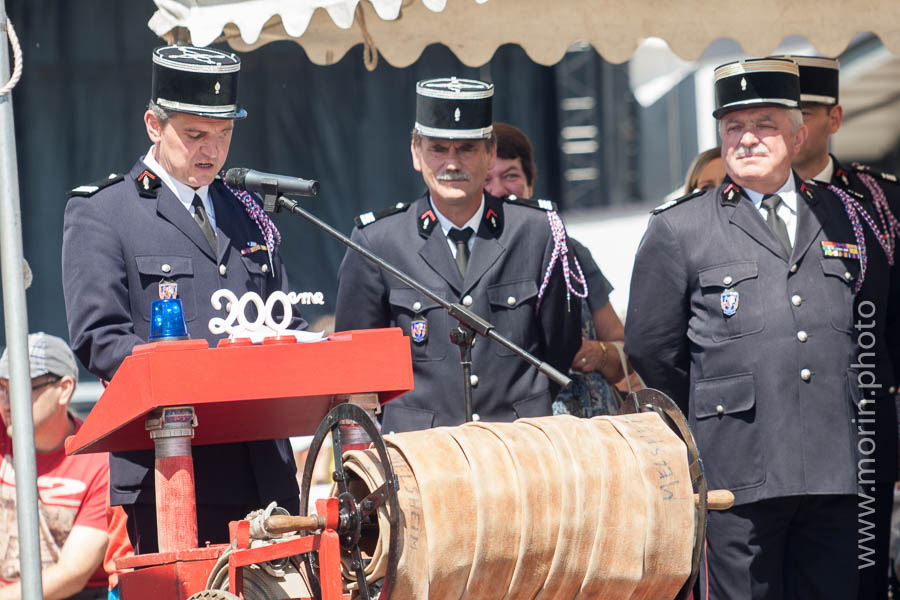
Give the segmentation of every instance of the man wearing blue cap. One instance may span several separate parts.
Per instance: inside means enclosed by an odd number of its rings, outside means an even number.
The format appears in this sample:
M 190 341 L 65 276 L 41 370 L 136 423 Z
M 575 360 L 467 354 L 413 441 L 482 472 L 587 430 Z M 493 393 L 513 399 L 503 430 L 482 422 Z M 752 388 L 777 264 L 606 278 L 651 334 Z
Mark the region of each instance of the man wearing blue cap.
M 895 482 L 898 478 L 898 427 L 895 397 L 900 376 L 900 304 L 900 269 L 896 247 L 900 240 L 900 187 L 895 176 L 877 171 L 860 164 L 845 165 L 828 152 L 830 138 L 842 125 L 843 111 L 839 101 L 839 63 L 837 59 L 806 56 L 788 56 L 799 66 L 802 111 L 810 136 L 792 163 L 800 177 L 817 181 L 832 188 L 850 213 L 860 222 L 861 241 L 865 246 L 870 269 L 891 274 L 884 277 L 867 277 L 857 297 L 857 314 L 871 312 L 867 309 L 870 304 L 876 309 L 871 317 L 859 324 L 874 337 L 872 346 L 860 338 L 858 364 L 871 374 L 873 392 L 863 402 L 864 445 L 874 444 L 874 451 L 863 459 L 860 472 L 859 541 L 860 590 L 857 597 L 861 600 L 887 600 L 888 592 L 890 531 Z
M 44 598 L 75 598 L 82 600 L 107 598 L 107 575 L 102 565 L 107 545 L 106 503 L 109 483 L 109 466 L 106 453 L 66 456 L 63 445 L 66 438 L 77 431 L 82 422 L 69 413 L 68 406 L 78 382 L 78 371 L 73 353 L 64 340 L 39 331 L 28 336 L 37 478 L 39 530 Z M 21 598 L 19 540 L 16 504 L 16 480 L 12 457 L 12 431 L 9 396 L 9 354 L 5 350 L 0 358 L 0 414 L 3 428 L 0 432 L 0 600 L 11 600 Z
M 358 216 L 352 238 L 452 302 L 459 302 L 495 325 L 498 332 L 561 371 L 566 371 L 580 345 L 580 299 L 571 296 L 584 289 L 562 265 L 570 259 L 564 229 L 552 202 L 501 198 L 483 192 L 485 179 L 496 158 L 492 113 L 493 84 L 453 77 L 418 82 L 416 120 L 410 147 L 413 167 L 421 173 L 428 191 L 412 203 L 401 202 L 381 212 L 369 212 Z M 349 250 L 341 264 L 336 312 L 336 330 L 399 326 L 411 339 L 415 389 L 384 406 L 384 431 L 407 431 L 465 422 L 460 351 L 448 339 L 457 323 L 438 304 Z M 518 417 L 549 415 L 556 388 L 545 375 L 496 342 L 478 338 L 472 351 L 473 420 L 511 421 Z
M 701 570 L 701 599 L 854 599 L 857 588 L 857 525 L 858 409 L 864 389 L 856 366 L 855 300 L 864 280 L 885 275 L 872 264 L 868 272 L 853 229 L 840 201 L 821 185 L 803 181 L 790 166 L 809 135 L 800 111 L 800 87 L 797 64 L 785 58 L 767 58 L 730 63 L 715 69 L 717 110 L 726 178 L 717 188 L 693 194 L 655 209 L 635 259 L 626 325 L 626 351 L 648 385 L 668 393 L 686 413 L 701 454 L 708 486 L 734 491 L 735 507 L 709 515 L 705 563 Z
M 236 102 L 240 59 L 235 55 L 208 48 L 172 46 L 153 51 L 152 98 L 143 120 L 152 146 L 126 176 L 117 176 L 73 189 L 66 209 L 63 248 L 63 285 L 73 350 L 92 373 L 109 381 L 135 345 L 148 341 L 152 300 L 173 295 L 181 299 L 189 333 L 206 339 L 214 347 L 221 336 L 209 333 L 208 321 L 223 314 L 211 306 L 210 295 L 223 287 L 239 295 L 252 290 L 264 299 L 275 290 L 289 291 L 285 270 L 276 248 L 280 236 L 253 196 L 229 189 L 218 176 L 227 157 L 235 120 L 244 118 L 247 112 Z M 199 541 L 221 542 L 228 540 L 227 524 L 275 500 L 295 515 L 299 507 L 295 465 L 287 439 L 200 447 L 193 448 Z M 154 453 L 150 451 L 112 453 L 110 464 L 112 504 L 126 507 L 130 540 L 139 554 L 157 551 L 154 497 Z M 297 329 L 304 324 L 298 317 L 292 325 Z

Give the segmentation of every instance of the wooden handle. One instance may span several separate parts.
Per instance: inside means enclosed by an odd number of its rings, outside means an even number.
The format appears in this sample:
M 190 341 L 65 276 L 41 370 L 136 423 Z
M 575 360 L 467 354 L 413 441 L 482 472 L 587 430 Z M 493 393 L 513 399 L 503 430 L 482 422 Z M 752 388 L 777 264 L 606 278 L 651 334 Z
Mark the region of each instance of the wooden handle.
M 312 531 L 324 528 L 325 524 L 325 518 L 315 515 L 301 516 L 274 515 L 267 518 L 265 522 L 265 529 L 270 533 L 275 534 L 279 534 L 303 531 Z
M 734 496 L 732 492 L 724 489 L 718 490 L 709 490 L 707 493 L 707 510 L 725 510 L 731 508 L 734 503 Z M 699 506 L 699 494 L 694 494 L 695 506 Z

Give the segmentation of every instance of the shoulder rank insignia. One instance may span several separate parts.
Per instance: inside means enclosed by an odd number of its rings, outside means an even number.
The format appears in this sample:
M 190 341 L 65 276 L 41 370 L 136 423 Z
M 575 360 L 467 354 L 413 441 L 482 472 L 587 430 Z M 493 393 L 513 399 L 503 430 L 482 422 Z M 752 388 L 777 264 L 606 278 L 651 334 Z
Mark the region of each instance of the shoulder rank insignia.
M 409 207 L 409 203 L 400 202 L 390 207 L 377 212 L 372 212 L 372 211 L 361 214 L 354 219 L 355 224 L 360 229 L 382 218 L 404 211 Z
M 162 183 L 159 177 L 149 169 L 144 169 L 137 177 L 135 180 L 135 185 L 140 196 L 146 198 L 156 198 L 158 194 L 158 190 Z
M 860 172 L 865 173 L 889 182 L 898 183 L 898 179 L 896 175 L 888 173 L 877 171 L 868 165 L 857 163 L 853 163 L 854 169 Z
M 78 196 L 89 197 L 101 190 L 123 180 L 123 176 L 112 173 L 108 177 L 89 184 L 79 186 L 67 192 L 69 197 Z
M 504 201 L 511 203 L 547 211 L 558 211 L 557 203 L 544 199 L 526 199 L 520 198 L 514 195 L 509 195 L 503 198 Z
M 701 190 L 691 194 L 675 199 L 667 201 L 651 210 L 651 214 L 658 214 L 686 201 L 701 195 L 704 194 L 706 190 Z

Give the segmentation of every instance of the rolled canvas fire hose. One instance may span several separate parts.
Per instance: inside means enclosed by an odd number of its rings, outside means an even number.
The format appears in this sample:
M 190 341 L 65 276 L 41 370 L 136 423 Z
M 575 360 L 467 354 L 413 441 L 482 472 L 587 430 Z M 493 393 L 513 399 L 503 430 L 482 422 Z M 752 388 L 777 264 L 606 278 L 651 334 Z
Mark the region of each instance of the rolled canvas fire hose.
M 384 436 L 397 480 L 401 530 L 398 567 L 391 598 L 416 598 L 612 598 L 656 600 L 675 597 L 691 573 L 691 556 L 695 538 L 695 504 L 685 444 L 654 412 L 588 419 L 563 416 L 524 419 L 511 423 L 476 423 Z M 349 488 L 354 497 L 362 498 L 384 482 L 383 470 L 374 450 L 353 450 L 345 453 L 345 467 L 354 477 Z M 387 508 L 379 508 L 378 527 L 363 535 L 359 545 L 368 559 L 366 578 L 370 584 L 384 576 L 389 552 Z M 344 578 L 354 580 L 353 571 L 345 566 Z

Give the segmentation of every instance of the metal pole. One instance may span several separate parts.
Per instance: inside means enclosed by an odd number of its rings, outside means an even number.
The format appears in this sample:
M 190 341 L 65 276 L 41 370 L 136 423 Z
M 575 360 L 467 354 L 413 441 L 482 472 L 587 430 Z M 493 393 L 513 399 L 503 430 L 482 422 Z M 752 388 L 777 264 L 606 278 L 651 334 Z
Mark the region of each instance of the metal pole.
M 21 596 L 28 600 L 42 599 L 41 567 L 38 522 L 38 506 L 29 360 L 27 344 L 28 328 L 24 281 L 24 269 L 16 152 L 11 93 L 0 97 L 0 270 L 2 278 L 5 331 L 9 356 L 10 376 L 9 387 L 13 428 L 13 450 L 16 479 L 16 497 L 19 540 Z M 9 48 L 5 0 L 0 0 L 0 86 L 10 79 Z

